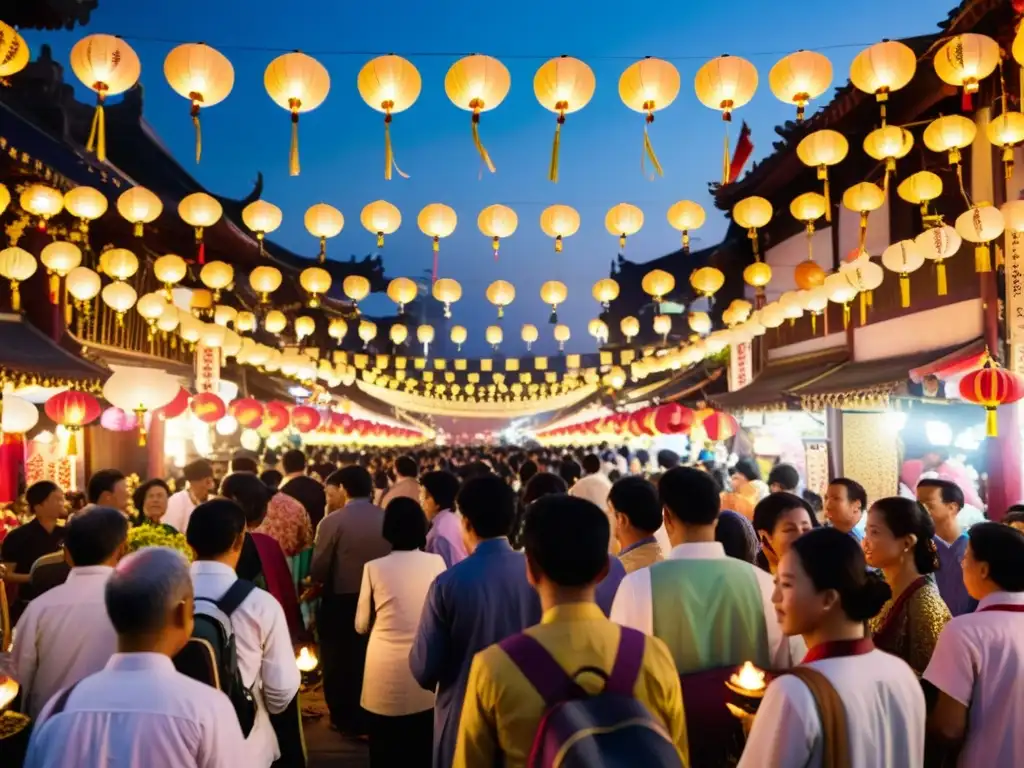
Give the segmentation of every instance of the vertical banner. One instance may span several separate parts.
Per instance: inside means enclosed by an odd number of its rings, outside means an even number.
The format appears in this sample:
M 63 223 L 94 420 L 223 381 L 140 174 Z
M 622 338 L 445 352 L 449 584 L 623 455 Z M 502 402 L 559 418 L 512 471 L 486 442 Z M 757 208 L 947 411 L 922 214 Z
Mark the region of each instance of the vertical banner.
M 1014 231 L 1007 231 L 1005 235 L 1006 252 L 1005 263 L 1006 327 L 1007 339 L 1010 345 L 1010 356 L 1009 365 L 1015 373 L 1024 374 L 1024 234 Z
M 747 341 L 740 343 L 735 343 L 730 346 L 730 361 L 728 386 L 730 392 L 736 391 L 750 384 L 753 379 L 753 367 L 752 342 Z
M 811 438 L 804 440 L 805 456 L 805 477 L 807 489 L 824 498 L 830 480 L 828 440 Z
M 25 483 L 27 487 L 44 480 L 54 482 L 66 491 L 78 489 L 77 481 L 78 473 L 75 457 L 67 456 L 64 441 L 57 439 L 48 441 L 30 440 L 25 444 L 26 455 L 25 468 Z
M 195 359 L 195 367 L 196 389 L 197 393 L 218 393 L 220 381 L 220 349 L 200 344 L 196 346 Z

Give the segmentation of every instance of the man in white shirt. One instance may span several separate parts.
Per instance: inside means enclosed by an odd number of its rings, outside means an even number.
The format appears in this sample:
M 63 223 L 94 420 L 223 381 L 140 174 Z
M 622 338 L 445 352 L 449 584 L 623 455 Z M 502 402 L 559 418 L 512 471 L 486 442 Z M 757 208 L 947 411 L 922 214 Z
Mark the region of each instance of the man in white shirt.
M 105 598 L 107 612 L 118 636 L 117 650 L 104 669 L 59 692 L 42 710 L 32 734 L 25 763 L 26 768 L 82 768 L 86 766 L 144 766 L 148 768 L 237 768 L 246 748 L 233 706 L 225 694 L 177 672 L 171 660 L 189 640 L 193 626 L 193 595 L 187 560 L 179 553 L 166 547 L 145 548 L 121 560 L 107 583 Z
M 1019 732 L 1024 719 L 1024 569 L 1024 533 L 997 523 L 985 522 L 974 525 L 969 532 L 969 544 L 962 563 L 964 582 L 971 597 L 980 602 L 975 612 L 954 617 L 943 629 L 923 678 L 937 688 L 940 693 L 928 720 L 929 732 L 939 741 L 962 747 L 959 758 L 960 766 L 1024 766 L 1024 743 Z
M 246 740 L 247 754 L 239 763 L 256 768 L 268 768 L 282 754 L 269 715 L 284 711 L 297 693 L 301 682 L 283 609 L 271 593 L 255 588 L 229 617 L 236 644 L 238 669 L 244 686 L 254 691 L 257 707 L 255 723 Z M 245 538 L 246 522 L 244 512 L 235 502 L 225 499 L 214 499 L 196 507 L 191 516 L 186 538 L 197 556 L 190 569 L 196 599 L 219 600 L 238 579 L 235 571 Z
M 183 534 L 187 531 L 189 519 L 195 507 L 207 500 L 213 492 L 216 487 L 212 465 L 204 459 L 198 459 L 187 465 L 184 469 L 184 476 L 187 483 L 186 488 L 173 494 L 169 499 L 167 510 L 161 522 L 173 527 Z
M 614 533 L 616 524 L 614 514 L 608 507 L 608 496 L 612 487 L 612 483 L 602 471 L 600 458 L 594 454 L 589 454 L 583 457 L 582 467 L 585 474 L 570 489 L 569 494 L 590 501 L 605 512 L 609 519 L 610 528 Z M 609 551 L 614 554 L 618 551 L 618 544 L 614 535 L 610 538 Z
M 55 693 L 102 669 L 116 651 L 117 636 L 105 610 L 104 599 L 106 585 L 115 565 L 123 554 L 128 531 L 128 521 L 120 511 L 110 508 L 94 507 L 87 512 L 78 514 L 65 526 L 65 557 L 72 569 L 65 583 L 50 590 L 31 601 L 17 624 L 12 654 L 16 677 L 22 689 L 24 712 L 36 718 L 43 707 Z

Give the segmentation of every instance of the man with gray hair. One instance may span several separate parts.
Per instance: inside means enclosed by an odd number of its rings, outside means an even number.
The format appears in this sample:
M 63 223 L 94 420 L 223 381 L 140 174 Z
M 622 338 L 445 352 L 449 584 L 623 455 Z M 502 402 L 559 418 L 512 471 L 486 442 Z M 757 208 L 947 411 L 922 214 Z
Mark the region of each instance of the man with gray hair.
M 171 660 L 187 642 L 193 629 L 193 592 L 188 563 L 180 553 L 166 547 L 145 548 L 121 560 L 107 582 L 105 597 L 106 609 L 117 636 L 117 650 L 104 669 L 57 693 L 42 710 L 32 735 L 25 764 L 26 768 L 78 768 L 82 766 L 118 765 L 151 768 L 234 768 L 246 748 L 235 710 L 224 693 L 178 673 Z

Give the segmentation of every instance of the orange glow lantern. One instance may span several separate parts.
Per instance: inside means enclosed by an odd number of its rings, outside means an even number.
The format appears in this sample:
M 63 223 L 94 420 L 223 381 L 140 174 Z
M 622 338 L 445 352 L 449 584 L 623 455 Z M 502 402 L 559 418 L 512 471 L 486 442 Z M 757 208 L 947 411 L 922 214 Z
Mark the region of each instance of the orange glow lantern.
M 212 424 L 218 421 L 226 415 L 227 411 L 226 407 L 223 401 L 217 394 L 210 392 L 198 393 L 193 397 L 190 406 L 193 414 L 201 421 L 208 424 Z
M 297 431 L 304 434 L 313 431 L 319 426 L 321 419 L 320 413 L 314 408 L 310 406 L 300 405 L 292 409 L 291 416 L 291 423 Z
M 287 428 L 290 422 L 290 414 L 287 407 L 283 404 L 277 401 L 273 401 L 264 405 L 264 426 L 272 433 L 281 431 Z
M 1015 403 L 1024 397 L 1024 377 L 1000 367 L 989 357 L 983 367 L 967 374 L 960 382 L 959 389 L 961 397 L 969 402 L 983 406 L 986 410 L 986 434 L 989 438 L 998 436 L 997 406 Z
M 253 398 L 242 398 L 231 403 L 228 409 L 229 414 L 237 420 L 240 426 L 244 428 L 255 429 L 259 428 L 263 422 L 264 408 L 262 404 L 257 400 Z
M 102 411 L 100 404 L 93 395 L 83 392 L 72 390 L 67 390 L 53 396 L 46 401 L 44 409 L 48 417 L 56 423 L 67 428 L 69 432 L 68 455 L 73 456 L 77 455 L 77 446 L 76 433 L 83 427 L 100 418 Z
M 694 421 L 694 412 L 689 408 L 678 403 L 669 403 L 660 406 L 656 409 L 654 417 L 654 429 L 661 434 L 681 434 L 689 431 Z
M 709 440 L 718 442 L 734 436 L 738 433 L 739 429 L 738 423 L 734 417 L 727 413 L 716 411 L 702 419 L 702 423 Z

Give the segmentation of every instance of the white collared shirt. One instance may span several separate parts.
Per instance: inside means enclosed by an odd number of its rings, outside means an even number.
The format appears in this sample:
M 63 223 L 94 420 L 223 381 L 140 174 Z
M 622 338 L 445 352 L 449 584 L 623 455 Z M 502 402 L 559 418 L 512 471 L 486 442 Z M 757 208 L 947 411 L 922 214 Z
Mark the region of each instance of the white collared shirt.
M 188 489 L 184 489 L 171 495 L 168 501 L 167 511 L 159 522 L 173 527 L 183 534 L 187 533 L 187 528 L 190 517 L 196 506 Z
M 1024 766 L 1024 742 L 1019 731 L 1024 720 L 1024 613 L 984 609 L 989 606 L 1004 605 L 1024 606 L 1024 592 L 996 592 L 981 600 L 975 612 L 955 617 L 945 625 L 923 677 L 947 695 L 969 709 L 966 742 L 959 758 L 960 766 Z
M 107 614 L 104 601 L 105 587 L 114 569 L 104 566 L 73 567 L 64 584 L 57 586 L 29 602 L 16 627 L 12 655 L 15 667 L 15 676 L 23 691 L 23 710 L 35 718 L 54 693 L 100 670 L 117 650 L 117 636 Z
M 247 757 L 243 764 L 247 766 L 268 766 L 280 756 L 279 746 L 268 713 L 278 713 L 284 710 L 298 691 L 302 679 L 296 664 L 286 619 L 282 607 L 270 593 L 257 588 L 250 593 L 230 617 L 236 642 L 239 671 L 244 685 L 251 688 L 256 683 L 257 713 L 254 727 L 246 739 Z M 220 599 L 237 579 L 236 572 L 222 562 L 200 561 L 190 565 L 195 596 Z
M 226 694 L 177 672 L 168 656 L 154 653 L 115 654 L 101 671 L 79 682 L 69 697 L 64 711 L 53 718 L 48 717 L 55 698 L 45 707 L 33 730 L 24 768 L 82 768 L 86 766 L 144 766 L 148 768 L 237 768 L 244 763 L 245 745 L 235 712 Z
M 619 587 L 611 609 L 610 619 L 618 624 L 636 629 L 652 637 L 654 633 L 653 602 L 651 579 L 649 568 L 642 568 L 625 576 Z M 750 565 L 761 592 L 769 650 L 775 670 L 791 667 L 807 651 L 801 637 L 785 638 L 777 619 L 772 601 L 774 582 L 772 576 L 754 565 Z M 665 559 L 723 559 L 727 557 L 722 544 L 717 542 L 682 543 L 669 551 Z

